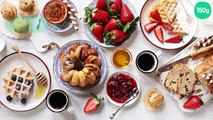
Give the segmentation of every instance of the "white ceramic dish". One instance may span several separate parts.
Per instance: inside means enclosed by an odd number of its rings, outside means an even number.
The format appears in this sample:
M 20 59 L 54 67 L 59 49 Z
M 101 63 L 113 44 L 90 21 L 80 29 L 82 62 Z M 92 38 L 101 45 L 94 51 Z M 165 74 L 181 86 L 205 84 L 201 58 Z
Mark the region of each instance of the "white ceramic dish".
M 131 77 L 136 81 L 137 87 L 139 91 L 139 92 L 136 98 L 125 105 L 125 106 L 129 106 L 135 102 L 139 97 L 141 92 L 140 87 L 139 81 L 135 78 L 137 77 L 135 77 L 131 74 L 127 72 L 123 71 L 119 71 L 117 72 L 116 72 L 111 75 L 110 76 L 106 81 L 105 84 L 106 97 L 108 101 L 114 105 L 118 106 L 118 107 L 122 106 L 123 103 L 118 103 L 111 99 L 107 93 L 107 84 L 110 78 L 114 76 L 115 75 L 119 74 L 123 74 L 127 75 Z
M 3 87 L 2 87 L 4 82 L 3 80 L 0 80 L 0 94 L 1 94 L 0 98 L 0 102 L 6 107 L 14 111 L 23 112 L 28 111 L 34 109 L 40 105 L 42 104 L 42 103 L 45 99 L 51 87 L 51 77 L 50 72 L 46 64 L 37 56 L 31 53 L 26 52 L 22 52 L 26 57 L 29 61 L 30 63 L 34 63 L 31 65 L 37 65 L 35 66 L 34 66 L 37 71 L 41 71 L 42 72 L 46 75 L 47 79 L 47 87 L 45 92 L 43 96 L 39 99 L 35 99 L 34 97 L 35 91 L 37 84 L 36 79 L 34 79 L 34 86 L 31 92 L 31 95 L 28 96 L 26 105 L 23 105 L 20 100 L 15 100 L 15 99 L 10 102 L 7 101 L 6 98 L 8 95 L 5 91 Z M 18 67 L 23 66 L 27 69 L 30 70 L 30 69 L 18 55 L 16 52 L 14 53 L 12 53 L 4 57 L 0 62 L 0 78 L 2 79 L 6 74 L 7 76 L 7 71 L 15 67 Z
M 147 15 L 148 11 L 160 0 L 147 0 L 143 6 L 140 13 L 140 25 L 142 32 L 147 40 L 152 44 L 157 47 L 163 49 L 169 50 L 178 49 L 188 44 L 192 39 L 196 32 L 197 28 L 197 19 L 194 14 L 194 8 L 192 4 L 188 1 L 184 1 L 184 7 L 185 5 L 188 12 L 192 17 L 193 15 L 194 23 L 191 24 L 193 25 L 187 25 L 186 20 L 186 18 L 184 10 L 180 4 L 178 3 L 176 11 L 177 13 L 177 17 L 180 22 L 182 26 L 186 27 L 186 30 L 188 34 L 184 36 L 182 41 L 179 43 L 163 43 L 163 44 L 157 40 L 156 35 L 155 37 L 153 30 L 151 33 L 147 33 L 144 28 L 144 25 L 150 22 L 147 17 Z M 167 31 L 163 30 L 164 38 L 165 39 L 167 39 L 173 36 L 175 36 L 167 33 Z

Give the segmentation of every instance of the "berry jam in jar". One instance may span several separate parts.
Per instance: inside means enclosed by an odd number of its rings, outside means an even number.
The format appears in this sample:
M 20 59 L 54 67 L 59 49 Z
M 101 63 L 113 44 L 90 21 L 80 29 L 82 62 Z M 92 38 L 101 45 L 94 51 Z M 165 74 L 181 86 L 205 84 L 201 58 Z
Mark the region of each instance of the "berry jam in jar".
M 118 73 L 120 74 L 117 74 L 111 77 L 107 83 L 107 93 L 110 98 L 114 101 L 118 103 L 124 103 L 126 101 L 133 90 L 135 88 L 137 88 L 137 84 L 135 80 L 135 79 L 130 76 L 126 74 Z

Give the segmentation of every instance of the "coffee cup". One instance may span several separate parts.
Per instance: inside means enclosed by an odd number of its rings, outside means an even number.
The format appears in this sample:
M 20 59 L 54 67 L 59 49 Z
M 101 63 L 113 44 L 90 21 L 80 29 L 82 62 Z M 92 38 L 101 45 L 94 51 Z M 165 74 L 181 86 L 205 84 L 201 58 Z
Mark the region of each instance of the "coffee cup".
M 151 73 L 155 71 L 158 66 L 158 62 L 159 62 L 158 58 L 161 54 L 161 51 L 159 51 L 155 53 L 149 50 L 147 50 L 140 52 L 137 56 L 136 61 L 136 65 L 139 70 L 143 73 Z
M 70 101 L 68 96 L 64 91 L 57 89 L 52 91 L 48 94 L 46 101 L 46 104 L 50 111 L 51 110 L 53 112 L 58 113 L 62 112 L 66 110 L 66 111 L 70 113 L 74 110 L 70 107 L 72 106 L 69 106 Z

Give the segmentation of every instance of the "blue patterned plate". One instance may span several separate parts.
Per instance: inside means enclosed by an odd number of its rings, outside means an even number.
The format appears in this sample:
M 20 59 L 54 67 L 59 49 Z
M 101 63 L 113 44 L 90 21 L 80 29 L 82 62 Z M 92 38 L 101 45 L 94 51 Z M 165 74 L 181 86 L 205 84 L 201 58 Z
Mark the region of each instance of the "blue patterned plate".
M 43 17 L 42 16 L 42 21 L 47 28 L 52 31 L 55 32 L 59 33 L 68 31 L 70 29 L 73 27 L 73 23 L 72 25 L 71 21 L 69 17 L 69 13 L 68 16 L 65 20 L 65 21 L 59 24 L 54 24 L 50 23 Z M 76 8 L 74 4 L 69 0 L 67 1 L 69 1 L 69 5 L 70 4 L 75 8 Z M 75 19 L 77 20 L 76 16 Z
M 75 94 L 86 94 L 90 93 L 94 90 L 98 88 L 102 83 L 104 83 L 107 72 L 106 59 L 102 50 L 93 43 L 89 41 L 83 40 L 75 40 L 68 43 L 61 47 L 57 54 L 56 55 L 54 59 L 53 65 L 53 69 L 55 77 L 59 84 L 65 88 L 69 91 Z M 102 61 L 101 71 L 101 75 L 99 79 L 99 82 L 96 84 L 95 85 L 84 88 L 74 87 L 71 86 L 67 83 L 60 79 L 60 73 L 62 73 L 63 72 L 60 60 L 60 53 L 63 51 L 67 51 L 70 47 L 71 43 L 72 44 L 75 43 L 86 44 L 90 45 L 91 48 L 93 48 L 97 49 L 99 56 Z
M 117 47 L 117 45 L 107 45 L 104 43 L 99 42 L 91 32 L 89 29 L 89 25 L 88 23 L 84 23 L 84 28 L 89 38 L 93 41 L 99 45 L 103 47 L 110 48 Z M 126 4 L 129 8 L 133 14 L 136 19 L 137 15 L 137 14 L 135 9 L 131 3 L 127 0 L 123 0 L 123 4 Z M 124 41 L 121 45 L 125 43 L 127 42 L 127 40 L 131 39 L 131 38 L 135 32 L 137 28 L 137 26 L 136 24 L 133 30 L 133 31 L 125 41 L 125 42 Z M 93 2 L 87 7 L 94 8 L 95 8 L 95 6 L 97 2 L 97 0 L 93 0 Z M 85 15 L 84 16 L 85 18 Z

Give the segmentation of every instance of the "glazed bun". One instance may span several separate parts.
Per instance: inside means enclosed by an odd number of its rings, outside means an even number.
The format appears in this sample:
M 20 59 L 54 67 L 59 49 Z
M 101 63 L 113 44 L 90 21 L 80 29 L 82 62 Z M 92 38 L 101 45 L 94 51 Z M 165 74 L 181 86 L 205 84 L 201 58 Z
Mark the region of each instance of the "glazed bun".
M 13 4 L 6 2 L 5 2 L 1 10 L 1 13 L 4 19 L 9 20 L 11 20 L 17 17 L 17 12 L 16 8 Z

